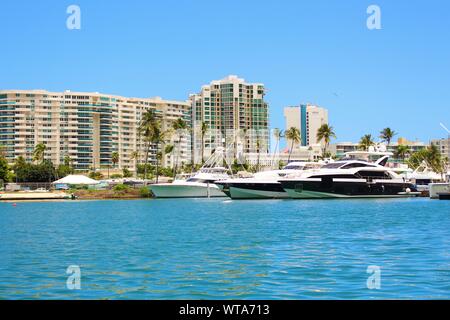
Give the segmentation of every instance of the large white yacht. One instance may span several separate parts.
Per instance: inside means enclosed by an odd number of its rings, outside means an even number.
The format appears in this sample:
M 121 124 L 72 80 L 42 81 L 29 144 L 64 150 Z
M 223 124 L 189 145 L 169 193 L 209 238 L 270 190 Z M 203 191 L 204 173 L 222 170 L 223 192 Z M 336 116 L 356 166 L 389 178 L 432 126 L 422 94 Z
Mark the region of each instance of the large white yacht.
M 239 178 L 217 181 L 216 183 L 229 198 L 236 199 L 259 199 L 288 198 L 288 196 L 278 181 L 281 178 L 289 174 L 300 171 L 320 168 L 324 163 L 312 162 L 291 162 L 283 168 L 284 169 L 259 172 L 248 178 Z
M 408 197 L 421 195 L 414 185 L 385 166 L 391 153 L 387 152 L 373 151 L 357 151 L 348 153 L 347 157 L 333 163 L 328 164 L 317 170 L 310 170 L 293 174 L 279 180 L 283 188 L 291 198 L 303 199 L 310 198 L 368 198 L 391 197 Z M 379 159 L 374 162 L 370 160 L 378 155 Z
M 223 148 L 218 148 L 215 152 L 205 163 L 199 171 L 185 180 L 183 179 L 176 179 L 171 183 L 165 183 L 150 185 L 149 188 L 156 198 L 198 198 L 221 197 L 225 197 L 225 195 L 214 182 L 224 180 L 229 178 L 228 169 L 218 165 L 224 163 L 223 152 Z

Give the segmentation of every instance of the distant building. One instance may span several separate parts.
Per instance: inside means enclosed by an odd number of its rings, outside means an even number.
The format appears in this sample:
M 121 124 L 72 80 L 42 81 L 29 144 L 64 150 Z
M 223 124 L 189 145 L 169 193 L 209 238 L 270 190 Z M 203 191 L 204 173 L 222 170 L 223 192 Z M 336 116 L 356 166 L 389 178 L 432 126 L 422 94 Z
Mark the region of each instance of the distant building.
M 311 161 L 316 161 L 321 159 L 322 153 L 322 149 L 320 145 L 316 144 L 311 146 L 301 146 L 294 149 L 292 153 L 289 158 L 289 151 L 287 148 L 282 152 L 278 153 L 267 153 L 263 154 L 251 153 L 246 154 L 246 162 L 251 165 L 255 166 L 259 163 L 261 170 L 267 170 L 277 168 L 279 163 L 281 162 L 286 165 L 289 159 L 289 162 L 300 161 L 304 162 Z
M 324 124 L 328 124 L 328 110 L 314 105 L 306 104 L 298 106 L 290 106 L 284 108 L 284 114 L 286 126 L 286 130 L 292 127 L 299 129 L 301 134 L 301 146 L 307 146 L 314 145 L 319 143 L 323 144 L 325 142 L 319 142 L 317 139 L 317 132 L 320 127 Z
M 11 164 L 17 157 L 21 156 L 32 162 L 34 146 L 43 142 L 47 147 L 45 158 L 50 160 L 56 165 L 63 163 L 66 156 L 70 158 L 75 169 L 86 170 L 109 167 L 113 165 L 111 156 L 114 151 L 119 153 L 118 168 L 134 169 L 136 161 L 145 163 L 146 145 L 138 132 L 138 126 L 143 114 L 148 110 L 152 110 L 161 122 L 164 129 L 169 129 L 175 120 L 182 118 L 191 126 L 191 106 L 190 102 L 163 100 L 159 98 L 132 98 L 98 93 L 76 92 L 50 92 L 42 90 L 0 90 L 0 144 L 4 145 L 7 158 Z M 179 151 L 178 164 L 191 162 L 191 137 L 187 133 L 181 140 L 180 148 L 175 148 L 173 155 L 163 155 L 163 166 L 173 166 L 175 157 Z M 151 143 L 148 158 L 150 164 L 156 164 L 156 145 Z M 133 159 L 134 150 L 140 155 L 137 160 Z M 176 137 L 172 137 L 172 145 Z M 163 151 L 160 145 L 158 151 Z
M 443 158 L 445 158 L 450 159 L 450 137 L 446 139 L 445 138 L 434 140 L 431 141 L 432 144 L 436 145 L 439 149 Z
M 264 101 L 265 89 L 262 83 L 248 83 L 233 74 L 221 80 L 216 80 L 207 85 L 202 86 L 201 91 L 197 94 L 190 94 L 192 110 L 193 129 L 192 133 L 193 147 L 193 159 L 195 163 L 201 163 L 202 139 L 201 130 L 202 122 L 206 123 L 208 129 L 204 137 L 204 155 L 205 159 L 219 146 L 227 147 L 228 158 L 234 158 L 241 154 L 256 152 L 267 153 L 269 149 L 269 131 L 268 104 Z
M 410 151 L 406 158 L 407 160 L 409 156 L 414 152 L 418 151 L 427 147 L 428 145 L 422 142 L 418 141 L 410 141 L 404 138 L 399 138 L 397 142 L 393 142 L 386 148 L 386 150 L 395 154 L 399 145 L 406 145 Z M 349 142 L 339 142 L 330 145 L 330 151 L 332 155 L 338 158 L 343 157 L 345 153 L 359 150 L 359 143 Z M 391 160 L 393 161 L 398 160 L 394 156 Z

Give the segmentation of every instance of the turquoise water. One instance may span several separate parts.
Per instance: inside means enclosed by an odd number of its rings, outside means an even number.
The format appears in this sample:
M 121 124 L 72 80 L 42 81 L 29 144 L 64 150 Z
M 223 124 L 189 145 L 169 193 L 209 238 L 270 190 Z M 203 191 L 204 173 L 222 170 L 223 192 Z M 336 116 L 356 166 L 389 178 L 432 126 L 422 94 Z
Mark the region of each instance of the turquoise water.
M 37 203 L 0 203 L 0 299 L 192 299 L 348 299 L 415 298 L 419 299 L 450 298 L 450 202 L 425 199 L 364 200 L 272 200 L 264 201 L 190 200 L 94 201 L 45 202 Z M 69 265 L 79 265 L 81 272 L 81 290 L 66 289 L 66 270 Z M 381 267 L 380 289 L 368 289 L 366 283 L 369 274 L 365 271 L 370 264 Z

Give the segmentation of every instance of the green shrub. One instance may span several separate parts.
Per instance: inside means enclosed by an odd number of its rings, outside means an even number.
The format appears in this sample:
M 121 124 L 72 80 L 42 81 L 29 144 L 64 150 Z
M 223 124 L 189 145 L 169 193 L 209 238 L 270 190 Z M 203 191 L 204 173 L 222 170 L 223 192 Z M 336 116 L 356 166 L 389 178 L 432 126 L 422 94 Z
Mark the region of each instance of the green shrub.
M 118 184 L 113 187 L 113 191 L 125 191 L 129 189 L 130 187 L 124 184 Z
M 132 172 L 129 169 L 125 168 L 121 171 L 123 171 L 123 177 L 125 178 L 129 178 L 133 176 Z
M 113 174 L 109 177 L 112 179 L 119 179 L 124 177 L 120 174 Z
M 139 189 L 140 195 L 140 196 L 144 198 L 148 198 L 152 195 L 149 189 L 147 188 L 149 187 L 142 187 Z

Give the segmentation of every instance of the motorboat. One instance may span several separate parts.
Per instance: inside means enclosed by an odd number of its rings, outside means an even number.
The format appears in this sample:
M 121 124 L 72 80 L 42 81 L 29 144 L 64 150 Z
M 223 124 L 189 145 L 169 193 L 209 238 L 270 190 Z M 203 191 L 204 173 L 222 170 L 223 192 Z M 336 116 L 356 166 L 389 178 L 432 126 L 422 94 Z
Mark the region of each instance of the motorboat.
M 412 173 L 404 173 L 404 177 L 409 180 L 416 185 L 417 189 L 422 192 L 431 192 L 430 188 L 430 184 L 436 183 L 440 183 L 445 182 L 445 175 L 438 173 L 434 172 L 433 170 L 429 168 L 429 167 L 424 160 Z
M 223 157 L 223 148 L 217 148 L 213 155 L 208 159 L 199 171 L 186 179 L 177 177 L 172 183 L 166 183 L 154 184 L 149 186 L 150 190 L 156 198 L 199 198 L 222 197 L 226 196 L 218 187 L 215 182 L 227 179 L 229 178 L 228 172 L 231 170 L 219 165 L 226 162 Z
M 447 182 L 443 182 L 431 183 L 429 185 L 429 195 L 431 199 L 438 199 L 440 194 L 446 194 L 450 193 L 450 172 L 447 172 L 446 179 Z
M 345 158 L 335 162 L 327 164 L 316 170 L 309 170 L 289 175 L 279 181 L 290 198 L 302 199 L 311 198 L 377 198 L 400 197 L 412 197 L 420 195 L 414 184 L 408 181 L 385 166 L 391 153 L 375 151 L 377 152 L 354 151 L 356 152 L 347 153 Z M 380 157 L 375 161 L 369 161 L 374 156 Z
M 287 194 L 282 187 L 278 180 L 287 175 L 300 171 L 320 168 L 324 163 L 312 162 L 291 162 L 283 168 L 279 170 L 275 170 L 259 172 L 247 178 L 237 178 L 218 181 L 216 183 L 227 196 L 233 199 L 273 199 L 288 198 Z
M 439 194 L 450 193 L 450 182 L 444 182 L 440 183 L 430 183 L 429 186 L 429 195 L 431 199 L 437 199 L 439 198 Z

